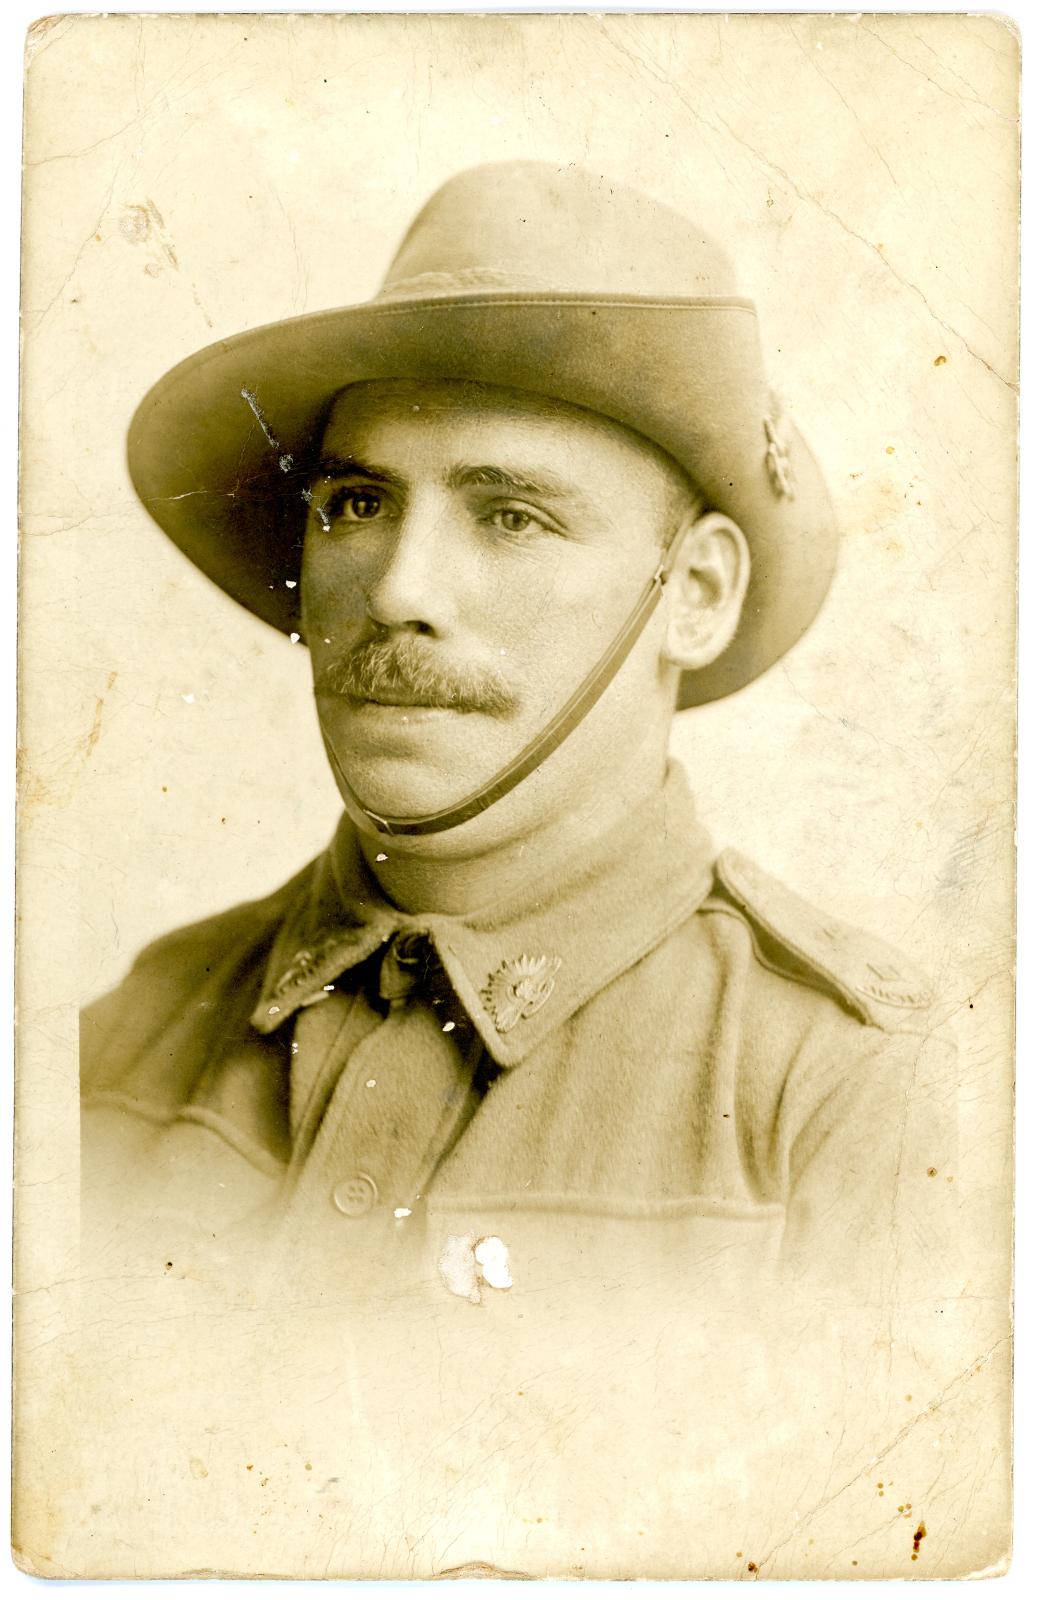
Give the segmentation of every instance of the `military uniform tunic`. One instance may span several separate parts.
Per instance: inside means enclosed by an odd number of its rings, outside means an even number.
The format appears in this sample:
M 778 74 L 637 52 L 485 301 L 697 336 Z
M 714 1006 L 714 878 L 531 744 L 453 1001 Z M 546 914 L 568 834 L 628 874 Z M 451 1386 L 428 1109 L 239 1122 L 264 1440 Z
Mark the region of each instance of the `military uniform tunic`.
M 328 1293 L 353 1293 L 421 1238 L 431 1276 L 448 1239 L 504 1238 L 518 1282 L 558 1258 L 558 1241 L 622 1274 L 625 1262 L 663 1255 L 699 1272 L 715 1262 L 755 1278 L 788 1265 L 882 1286 L 895 1254 L 894 1230 L 930 1199 L 931 1173 L 948 1169 L 947 1123 L 934 1109 L 950 1084 L 948 1049 L 931 1031 L 925 986 L 888 947 L 820 915 L 733 851 L 715 855 L 677 767 L 659 793 L 559 872 L 465 916 L 405 915 L 384 900 L 345 818 L 328 850 L 279 892 L 161 939 L 142 954 L 121 987 L 88 1009 L 82 1021 L 84 1196 L 106 1244 L 118 1237 L 155 1270 L 190 1258 L 217 1283 L 232 1261 L 274 1259 Z

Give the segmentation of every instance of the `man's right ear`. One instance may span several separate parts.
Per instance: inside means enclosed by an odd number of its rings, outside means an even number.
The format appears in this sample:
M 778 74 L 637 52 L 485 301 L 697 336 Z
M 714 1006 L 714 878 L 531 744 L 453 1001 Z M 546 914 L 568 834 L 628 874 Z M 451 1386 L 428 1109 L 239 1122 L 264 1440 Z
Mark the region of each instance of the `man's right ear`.
M 711 511 L 697 517 L 678 535 L 665 594 L 668 617 L 662 652 L 664 660 L 684 671 L 697 671 L 714 663 L 733 640 L 738 627 L 750 577 L 750 557 L 747 542 L 739 526 L 725 515 Z

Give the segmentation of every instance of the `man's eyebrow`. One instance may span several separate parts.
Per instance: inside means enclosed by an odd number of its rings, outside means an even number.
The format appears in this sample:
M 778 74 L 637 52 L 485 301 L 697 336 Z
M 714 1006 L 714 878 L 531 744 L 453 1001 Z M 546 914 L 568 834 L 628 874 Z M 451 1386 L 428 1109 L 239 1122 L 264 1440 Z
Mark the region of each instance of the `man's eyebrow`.
M 498 487 L 512 494 L 530 495 L 548 499 L 575 501 L 580 497 L 570 484 L 547 469 L 538 469 L 534 474 L 521 469 L 491 464 L 458 464 L 448 469 L 443 478 L 445 486 L 452 489 L 474 486 Z M 388 467 L 364 461 L 355 456 L 324 452 L 318 462 L 318 475 L 327 478 L 356 478 L 406 491 L 409 483 L 399 474 Z
M 324 452 L 320 457 L 317 468 L 319 476 L 326 478 L 361 478 L 372 483 L 381 484 L 401 490 L 407 490 L 406 480 L 389 468 L 365 462 L 351 455 L 342 456 L 334 453 Z
M 451 468 L 444 479 L 447 487 L 489 486 L 498 487 L 516 494 L 523 494 L 562 500 L 574 500 L 579 497 L 572 486 L 546 469 L 533 474 L 521 470 L 487 464 L 483 465 L 461 465 Z

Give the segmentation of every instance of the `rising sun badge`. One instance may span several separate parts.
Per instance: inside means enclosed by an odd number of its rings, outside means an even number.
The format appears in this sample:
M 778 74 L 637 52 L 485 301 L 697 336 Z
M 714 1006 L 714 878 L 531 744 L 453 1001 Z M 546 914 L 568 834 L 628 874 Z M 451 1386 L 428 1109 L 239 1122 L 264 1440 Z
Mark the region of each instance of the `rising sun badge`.
M 481 994 L 500 1034 L 511 1030 L 518 1022 L 534 1015 L 549 1000 L 555 985 L 555 976 L 561 965 L 561 958 L 545 956 L 532 957 L 524 954 L 517 958 L 504 961 L 498 969 L 489 976 Z

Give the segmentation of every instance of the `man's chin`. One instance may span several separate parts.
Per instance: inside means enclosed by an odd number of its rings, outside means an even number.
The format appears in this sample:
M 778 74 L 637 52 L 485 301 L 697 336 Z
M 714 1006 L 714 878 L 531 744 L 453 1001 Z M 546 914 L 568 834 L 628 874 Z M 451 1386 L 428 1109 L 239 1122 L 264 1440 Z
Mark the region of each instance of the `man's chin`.
M 346 753 L 337 752 L 334 765 L 341 792 L 343 780 L 364 808 L 380 817 L 423 817 L 458 805 L 494 775 L 485 768 L 485 757 L 478 770 L 467 771 L 464 763 L 458 760 L 442 765 L 410 752 L 382 751 L 373 756 L 350 748 Z

